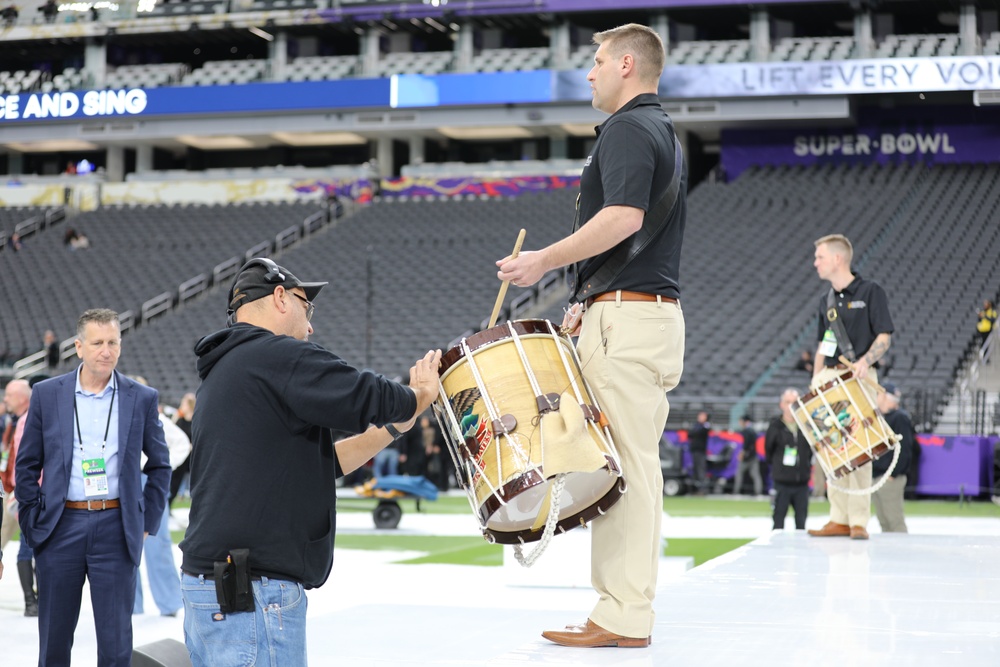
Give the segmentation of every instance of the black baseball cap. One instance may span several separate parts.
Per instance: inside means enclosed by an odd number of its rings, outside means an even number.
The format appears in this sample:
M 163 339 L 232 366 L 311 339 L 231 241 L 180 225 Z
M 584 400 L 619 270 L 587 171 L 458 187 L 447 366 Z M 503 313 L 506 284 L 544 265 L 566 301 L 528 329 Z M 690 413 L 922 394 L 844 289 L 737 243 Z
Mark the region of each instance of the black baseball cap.
M 297 287 L 304 289 L 308 301 L 315 301 L 321 289 L 329 282 L 303 282 L 285 268 L 278 265 L 268 258 L 255 258 L 246 263 L 237 275 L 229 296 L 229 311 L 234 312 L 243 305 L 272 294 L 277 286 L 282 286 L 287 290 Z
M 899 398 L 901 397 L 901 391 L 896 384 L 890 381 L 886 381 L 882 383 L 883 387 L 888 394 Z

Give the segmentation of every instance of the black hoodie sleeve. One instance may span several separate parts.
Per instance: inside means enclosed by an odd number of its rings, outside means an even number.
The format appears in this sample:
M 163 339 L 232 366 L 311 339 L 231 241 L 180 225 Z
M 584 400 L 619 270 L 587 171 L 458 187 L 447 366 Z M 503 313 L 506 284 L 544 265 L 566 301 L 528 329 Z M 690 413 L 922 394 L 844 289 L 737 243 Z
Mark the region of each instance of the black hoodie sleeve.
M 301 352 L 293 361 L 288 383 L 283 392 L 288 404 L 297 417 L 307 423 L 321 425 L 340 432 L 361 433 L 373 424 L 379 426 L 389 423 L 406 421 L 413 416 L 417 406 L 414 392 L 407 387 L 369 371 L 359 371 L 331 353 L 317 346 L 308 345 L 300 348 Z

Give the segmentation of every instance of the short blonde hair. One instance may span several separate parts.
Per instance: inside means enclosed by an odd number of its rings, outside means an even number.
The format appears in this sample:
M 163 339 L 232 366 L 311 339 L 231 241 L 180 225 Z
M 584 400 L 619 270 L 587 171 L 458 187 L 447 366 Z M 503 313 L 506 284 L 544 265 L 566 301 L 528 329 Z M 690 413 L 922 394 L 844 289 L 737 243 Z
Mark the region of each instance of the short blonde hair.
M 593 34 L 593 42 L 598 45 L 609 41 L 608 51 L 615 59 L 627 54 L 633 55 L 640 80 L 649 83 L 658 81 L 663 71 L 665 62 L 665 52 L 663 42 L 659 34 L 648 26 L 632 23 Z
M 853 247 L 850 241 L 846 236 L 839 234 L 831 234 L 818 239 L 813 243 L 817 247 L 824 244 L 829 245 L 834 253 L 841 255 L 845 260 L 847 265 L 850 266 L 853 259 Z

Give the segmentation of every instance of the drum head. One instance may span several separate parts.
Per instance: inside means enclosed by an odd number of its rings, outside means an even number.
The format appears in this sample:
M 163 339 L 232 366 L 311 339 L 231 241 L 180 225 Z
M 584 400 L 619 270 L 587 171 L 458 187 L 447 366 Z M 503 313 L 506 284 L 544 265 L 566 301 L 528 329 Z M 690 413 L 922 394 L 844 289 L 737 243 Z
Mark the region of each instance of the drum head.
M 609 467 L 588 473 L 567 473 L 559 501 L 558 532 L 564 532 L 580 525 L 606 512 L 621 496 L 624 490 L 624 480 L 610 467 L 615 465 L 609 460 Z M 545 501 L 549 496 L 555 480 L 550 479 L 522 491 L 493 512 L 487 522 L 486 532 L 499 544 L 515 544 L 540 540 L 544 527 L 532 530 L 540 511 L 546 510 Z

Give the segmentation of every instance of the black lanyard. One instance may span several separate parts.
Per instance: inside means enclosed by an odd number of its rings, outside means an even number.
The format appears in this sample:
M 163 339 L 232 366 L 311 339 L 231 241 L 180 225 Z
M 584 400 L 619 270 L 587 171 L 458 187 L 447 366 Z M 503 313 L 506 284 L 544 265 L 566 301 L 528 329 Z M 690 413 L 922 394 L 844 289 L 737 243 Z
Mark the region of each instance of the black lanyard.
M 110 427 L 117 385 L 113 373 L 112 376 L 112 392 L 105 432 L 102 444 L 101 456 L 103 456 Z M 81 456 L 84 452 L 84 446 L 78 413 L 76 396 L 74 391 L 74 412 L 79 442 L 81 449 Z

